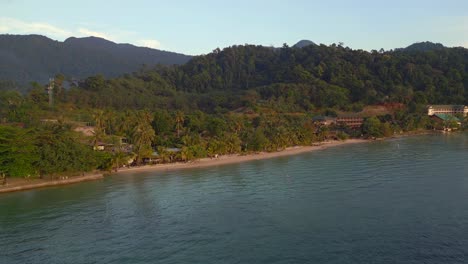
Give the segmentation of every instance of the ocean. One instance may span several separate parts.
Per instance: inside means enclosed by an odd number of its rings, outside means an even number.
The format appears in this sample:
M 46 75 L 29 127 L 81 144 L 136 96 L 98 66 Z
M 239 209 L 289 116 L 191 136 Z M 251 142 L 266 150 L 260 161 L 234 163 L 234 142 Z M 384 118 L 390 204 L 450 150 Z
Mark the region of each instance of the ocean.
M 136 172 L 108 177 L 100 181 L 0 195 L 0 263 L 132 263 L 373 263 L 468 263 L 468 132 L 442 135 L 426 135 L 339 146 L 323 150 L 292 156 L 205 168 L 163 172 Z

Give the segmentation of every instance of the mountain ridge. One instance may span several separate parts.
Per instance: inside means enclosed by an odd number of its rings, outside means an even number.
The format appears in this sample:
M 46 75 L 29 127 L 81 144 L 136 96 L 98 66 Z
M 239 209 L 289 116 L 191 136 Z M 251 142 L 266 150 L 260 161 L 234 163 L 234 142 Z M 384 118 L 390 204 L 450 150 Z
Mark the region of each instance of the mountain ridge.
M 295 48 L 301 48 L 312 45 L 316 46 L 317 44 L 314 42 L 310 40 L 309 40 L 304 39 L 297 42 L 297 43 L 292 46 Z
M 404 48 L 398 48 L 395 50 L 404 51 L 408 51 L 412 52 L 413 51 L 423 51 L 421 52 L 446 49 L 447 47 L 440 43 L 436 43 L 429 41 L 424 41 L 422 42 L 416 42 Z
M 60 73 L 68 77 L 81 79 L 92 75 L 101 74 L 107 77 L 112 77 L 136 71 L 144 65 L 161 65 L 184 64 L 193 57 L 178 53 L 136 46 L 127 43 L 121 44 L 97 37 L 87 37 L 83 38 L 71 37 L 62 42 L 40 35 L 19 35 L 1 34 L 0 39 L 0 81 L 13 81 L 21 85 L 34 81 L 45 82 L 50 77 Z

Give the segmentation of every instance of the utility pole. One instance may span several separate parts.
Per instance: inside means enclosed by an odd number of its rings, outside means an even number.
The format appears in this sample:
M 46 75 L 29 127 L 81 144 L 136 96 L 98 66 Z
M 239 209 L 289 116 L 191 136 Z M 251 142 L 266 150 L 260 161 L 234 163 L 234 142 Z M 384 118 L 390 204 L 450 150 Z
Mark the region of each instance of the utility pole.
M 47 88 L 46 89 L 49 96 L 49 106 L 52 107 L 53 105 L 53 96 L 54 90 L 53 92 L 54 86 L 54 78 L 50 78 L 49 80 L 49 84 Z

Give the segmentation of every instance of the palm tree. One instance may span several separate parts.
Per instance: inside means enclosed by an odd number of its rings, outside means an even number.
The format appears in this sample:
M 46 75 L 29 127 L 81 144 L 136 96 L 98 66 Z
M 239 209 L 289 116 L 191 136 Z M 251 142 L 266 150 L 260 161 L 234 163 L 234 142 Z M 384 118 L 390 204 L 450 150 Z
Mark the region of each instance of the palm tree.
M 97 147 L 98 143 L 103 139 L 106 133 L 105 132 L 105 115 L 104 111 L 101 110 L 97 110 L 93 113 L 93 117 L 95 124 L 93 136 L 93 143 L 94 147 Z
M 137 163 L 139 163 L 142 157 L 146 155 L 150 155 L 152 152 L 152 147 L 151 145 L 154 140 L 156 135 L 151 123 L 153 119 L 153 115 L 149 111 L 145 110 L 144 111 L 140 111 L 136 113 L 136 124 L 132 132 L 132 141 L 134 145 L 134 149 L 137 156 Z
M 244 122 L 243 122 L 242 118 L 235 116 L 233 116 L 231 120 L 231 128 L 238 136 L 241 130 L 243 130 L 244 126 Z
M 225 143 L 226 147 L 225 153 L 220 153 L 223 154 L 227 153 L 231 154 L 240 152 L 242 143 L 240 139 L 237 134 L 225 134 L 222 141 Z
M 134 125 L 136 122 L 135 118 L 137 114 L 136 113 L 135 111 L 126 110 L 123 115 L 119 116 L 116 121 L 117 123 L 116 127 L 117 126 L 116 130 L 118 131 L 118 134 L 123 135 L 129 136 L 131 135 L 133 131 Z
M 158 156 L 162 163 L 170 162 L 171 160 L 171 156 L 169 152 L 167 151 L 165 147 L 160 146 L 160 147 L 157 148 Z
M 2 184 L 0 184 L 4 186 L 7 185 L 7 179 L 5 173 L 2 172 L 1 174 Z
M 96 129 L 98 129 L 105 133 L 106 121 L 106 115 L 104 111 L 102 110 L 95 110 L 93 114 L 93 117 L 95 124 Z
M 104 127 L 106 133 L 110 135 L 116 134 L 117 132 L 117 117 L 118 117 L 117 113 L 113 110 L 107 109 L 104 113 L 105 120 Z
M 183 112 L 181 111 L 176 111 L 175 117 L 176 127 L 177 135 L 178 139 L 180 136 L 180 132 L 183 127 L 183 124 L 185 120 L 185 116 Z
M 121 151 L 117 151 L 112 158 L 111 163 L 112 163 L 112 167 L 117 173 L 117 170 L 121 167 L 126 163 L 128 159 L 127 155 L 123 152 Z
M 180 152 L 180 157 L 182 161 L 188 161 L 192 159 L 193 159 L 193 155 L 191 151 L 188 147 L 184 146 L 184 148 L 183 146 Z

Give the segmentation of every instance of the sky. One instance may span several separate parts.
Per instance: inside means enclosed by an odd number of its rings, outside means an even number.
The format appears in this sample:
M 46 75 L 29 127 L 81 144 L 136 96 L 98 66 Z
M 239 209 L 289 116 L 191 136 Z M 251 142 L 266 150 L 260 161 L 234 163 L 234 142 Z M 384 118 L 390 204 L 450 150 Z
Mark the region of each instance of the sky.
M 327 45 L 341 42 L 353 49 L 376 50 L 382 48 L 386 50 L 404 47 L 416 42 L 427 41 L 438 42 L 448 46 L 463 46 L 468 48 L 468 0 L 446 0 L 442 1 L 398 0 L 389 1 L 373 0 L 336 0 L 332 1 L 298 0 L 237 0 L 233 1 L 197 0 L 134 0 L 130 1 L 82 0 L 75 1 L 53 0 L 0 0 L 0 34 L 40 34 L 56 40 L 62 41 L 71 36 L 80 37 L 91 36 L 102 37 L 118 43 L 125 43 L 194 55 L 206 54 L 217 48 L 222 48 L 234 45 L 252 44 L 278 47 L 286 43 L 291 46 L 303 38 Z

